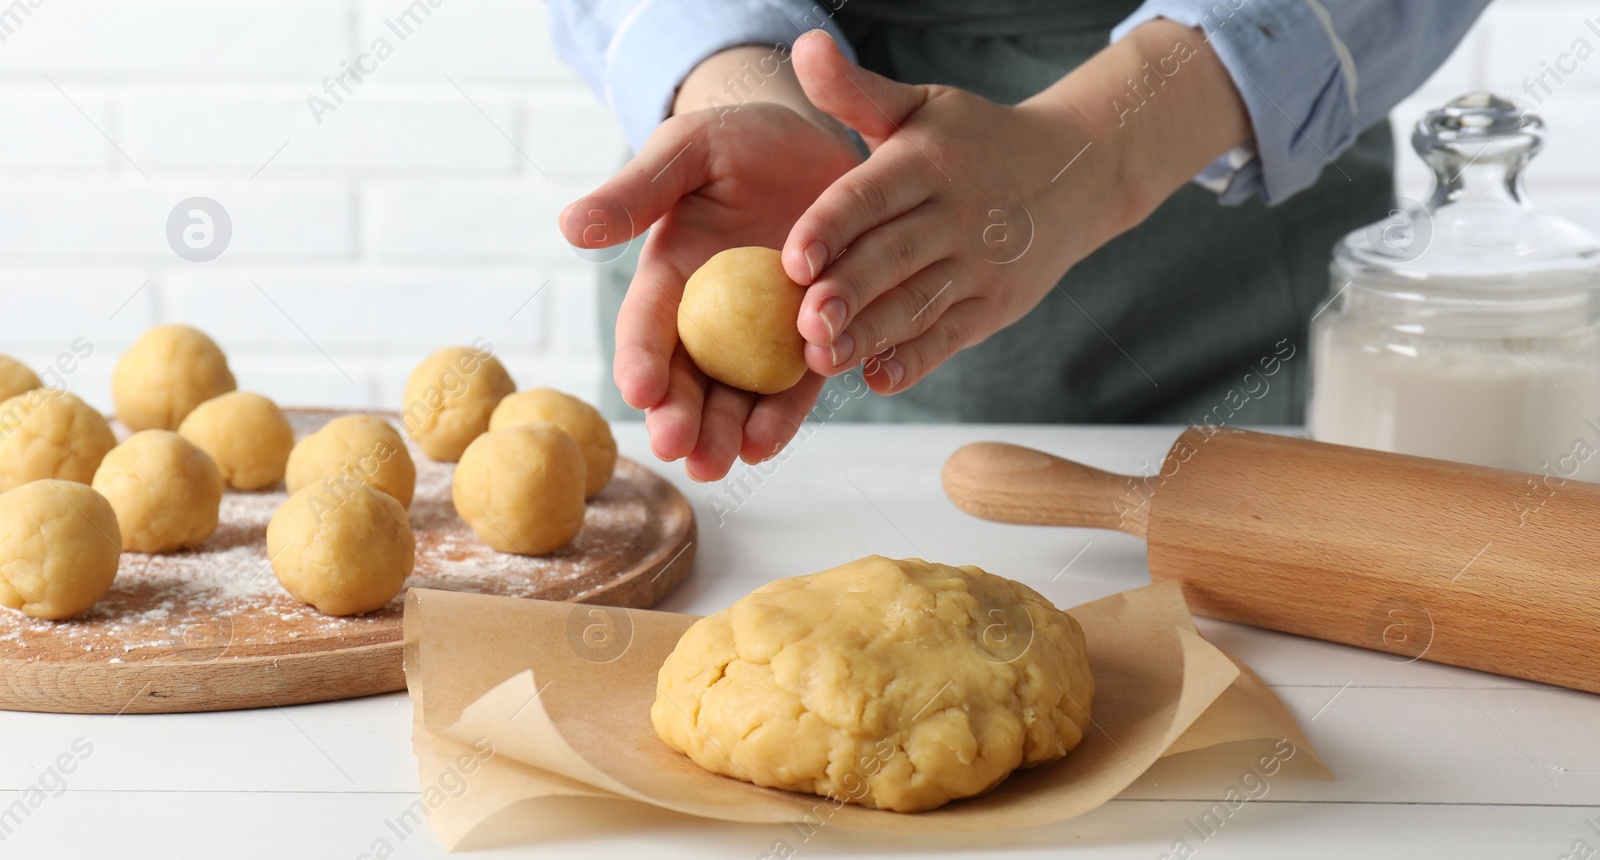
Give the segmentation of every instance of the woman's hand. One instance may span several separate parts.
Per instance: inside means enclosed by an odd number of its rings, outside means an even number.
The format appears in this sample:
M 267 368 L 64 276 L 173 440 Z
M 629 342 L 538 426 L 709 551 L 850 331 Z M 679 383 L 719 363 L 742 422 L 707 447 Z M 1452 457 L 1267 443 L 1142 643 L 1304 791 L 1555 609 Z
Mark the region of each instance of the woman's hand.
M 952 87 L 903 85 L 851 64 L 824 33 L 808 33 L 796 42 L 792 62 L 810 102 L 860 133 L 873 151 L 868 159 L 829 187 L 794 225 L 783 247 L 783 264 L 790 277 L 809 288 L 798 320 L 811 370 L 830 377 L 861 364 L 873 391 L 887 395 L 907 389 L 958 352 L 1019 319 L 1039 303 L 1072 264 L 1148 215 L 1160 201 L 1248 132 L 1236 91 L 1198 33 L 1164 20 L 1142 26 L 1046 91 L 1013 108 Z M 1162 89 L 1135 111 L 1118 113 L 1114 99 L 1125 92 L 1124 76 L 1143 76 L 1154 64 L 1163 68 Z
M 631 163 L 600 188 L 561 213 L 562 231 L 575 247 L 600 248 L 625 242 L 654 225 L 618 319 L 614 378 L 628 404 L 644 410 L 653 449 L 665 461 L 687 457 L 687 474 L 700 481 L 722 478 L 737 455 L 752 463 L 772 457 L 794 436 L 827 376 L 861 365 L 874 391 L 901 392 L 953 355 L 1028 313 L 1071 265 L 1142 218 L 1211 160 L 1249 137 L 1248 118 L 1225 70 L 1199 33 L 1167 20 L 1144 24 L 1039 95 L 1013 108 L 949 87 L 902 85 L 849 64 L 825 33 L 808 33 L 796 41 L 791 61 L 761 47 L 741 47 L 710 57 L 682 84 L 674 112 Z M 786 272 L 809 289 L 797 323 L 812 371 L 791 391 L 762 397 L 714 382 L 697 369 L 677 342 L 676 310 L 687 277 L 716 252 L 748 244 L 782 248 Z M 1134 110 L 1116 109 L 1129 81 L 1141 79 L 1159 68 L 1161 90 Z M 864 164 L 840 123 L 859 131 L 874 153 Z
M 633 160 L 592 194 L 568 206 L 559 219 L 567 241 L 580 248 L 599 248 L 629 240 L 653 226 L 618 317 L 613 375 L 626 403 L 647 412 L 646 424 L 654 453 L 663 460 L 686 458 L 689 477 L 703 482 L 722 478 L 737 455 L 752 463 L 772 457 L 792 438 L 817 398 L 824 379 L 810 372 L 792 390 L 764 397 L 715 382 L 698 369 L 678 342 L 677 309 L 687 278 L 711 256 L 727 248 L 749 246 L 781 247 L 796 220 L 832 182 L 861 161 L 845 131 L 826 118 L 772 102 L 750 101 L 735 110 L 728 106 L 685 111 L 663 122 Z

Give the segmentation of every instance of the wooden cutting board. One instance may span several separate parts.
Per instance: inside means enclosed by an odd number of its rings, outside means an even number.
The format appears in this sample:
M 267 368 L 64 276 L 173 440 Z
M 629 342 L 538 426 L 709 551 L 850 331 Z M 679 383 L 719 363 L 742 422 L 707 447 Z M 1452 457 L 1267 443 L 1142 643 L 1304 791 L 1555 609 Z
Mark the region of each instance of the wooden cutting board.
M 273 491 L 225 494 L 218 529 L 206 543 L 191 551 L 166 555 L 124 554 L 113 589 L 85 614 L 63 622 L 42 621 L 0 608 L 0 709 L 68 713 L 160 713 L 239 709 L 341 699 L 404 689 L 401 624 L 404 592 L 379 611 L 352 617 L 329 617 L 293 600 L 277 583 L 266 552 L 265 532 L 272 515 L 288 496 L 281 487 Z M 632 460 L 619 459 L 613 481 L 590 502 L 583 528 L 570 545 L 543 557 L 508 556 L 486 547 L 455 513 L 449 492 L 453 464 L 435 463 L 411 445 L 419 476 L 410 519 L 417 538 L 417 563 L 407 586 L 639 608 L 653 606 L 686 577 L 694 556 L 697 526 L 690 504 L 669 482 Z M 288 413 L 298 439 L 345 412 L 293 409 Z

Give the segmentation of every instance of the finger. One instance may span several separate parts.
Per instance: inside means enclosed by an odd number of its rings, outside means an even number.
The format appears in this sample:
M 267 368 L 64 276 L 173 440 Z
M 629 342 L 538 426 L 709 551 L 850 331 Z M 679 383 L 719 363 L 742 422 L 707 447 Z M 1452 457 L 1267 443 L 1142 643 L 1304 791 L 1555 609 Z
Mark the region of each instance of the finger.
M 921 87 L 906 85 L 862 68 L 847 59 L 828 33 L 814 29 L 802 35 L 793 46 L 792 56 L 795 72 L 808 99 L 818 108 L 860 133 L 872 148 L 893 134 L 909 115 L 925 102 L 928 91 Z
M 854 317 L 879 297 L 942 257 L 946 249 L 936 238 L 945 220 L 932 205 L 923 204 L 904 215 L 872 229 L 851 243 L 849 252 L 832 265 L 806 292 L 798 321 L 799 331 L 809 343 L 824 347 L 834 343 L 849 328 Z M 840 344 L 840 351 L 849 352 L 849 344 Z
M 703 139 L 704 118 L 686 116 L 670 118 L 658 126 L 639 153 L 599 188 L 564 208 L 557 219 L 566 242 L 579 248 L 594 249 L 623 243 L 641 234 L 672 207 L 680 198 L 696 189 L 706 181 L 709 150 Z
M 652 236 L 641 250 L 640 261 L 618 311 L 613 369 L 614 380 L 625 402 L 636 409 L 649 409 L 658 405 L 667 394 L 670 365 L 678 342 L 677 313 L 686 278 L 666 257 L 656 237 Z
M 673 353 L 670 368 L 670 380 L 665 397 L 661 403 L 647 412 L 645 424 L 653 453 L 663 461 L 675 461 L 689 455 L 695 448 L 701 429 L 701 419 L 709 381 L 693 363 L 685 350 L 680 348 Z
M 932 189 L 927 174 L 931 168 L 926 160 L 910 156 L 902 147 L 886 147 L 882 156 L 874 156 L 846 173 L 823 191 L 789 231 L 781 256 L 786 273 L 800 285 L 810 285 L 864 233 L 903 215 L 929 198 Z
M 691 479 L 703 482 L 718 480 L 725 476 L 742 446 L 744 425 L 753 408 L 757 395 L 719 383 L 712 383 L 707 391 L 698 442 L 686 461 L 686 471 Z
M 947 259 L 935 263 L 914 274 L 873 301 L 858 313 L 832 349 L 808 346 L 806 356 L 808 364 L 829 376 L 844 372 L 868 358 L 882 353 L 894 345 L 907 343 L 930 329 L 946 310 L 969 294 L 969 282 L 956 283 L 960 273 L 955 262 Z
M 758 399 L 745 425 L 740 456 L 745 462 L 753 464 L 762 462 L 778 454 L 798 432 L 801 423 L 815 404 L 825 381 L 824 377 L 808 372 L 795 386 L 785 391 Z
M 881 357 L 870 360 L 862 367 L 869 386 L 880 395 L 897 393 L 911 387 L 959 351 L 982 341 L 987 333 L 983 329 L 986 312 L 984 299 L 968 298 L 953 304 L 922 334 L 906 343 L 898 345 Z

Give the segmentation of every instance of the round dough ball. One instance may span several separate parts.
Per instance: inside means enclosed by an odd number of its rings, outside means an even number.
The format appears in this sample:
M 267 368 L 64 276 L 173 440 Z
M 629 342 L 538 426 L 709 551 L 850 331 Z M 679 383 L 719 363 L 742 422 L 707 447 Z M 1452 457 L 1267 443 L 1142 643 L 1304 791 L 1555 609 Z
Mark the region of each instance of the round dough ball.
M 977 569 L 871 556 L 818 574 L 774 581 L 688 629 L 660 670 L 651 719 L 660 738 L 710 771 L 772 787 L 812 793 L 900 812 L 922 811 L 989 790 L 1016 769 L 1060 758 L 1081 741 L 1094 691 L 1079 624 L 1029 587 Z
M 583 455 L 586 469 L 586 499 L 595 496 L 611 480 L 617 458 L 617 446 L 608 423 L 593 406 L 577 398 L 552 389 L 540 388 L 513 394 L 503 399 L 492 415 L 489 427 L 490 431 L 539 422 L 552 422 L 577 442 Z
M 159 429 L 176 430 L 191 411 L 206 401 L 235 389 L 236 383 L 221 349 L 204 333 L 185 325 L 165 325 L 147 330 L 121 357 L 113 370 L 112 391 L 117 418 L 131 430 Z
M 380 609 L 401 591 L 415 564 L 416 541 L 405 508 L 394 497 L 365 486 L 354 486 L 347 495 L 330 499 L 318 485 L 310 485 L 293 494 L 275 513 L 267 529 L 267 548 L 277 580 L 294 597 L 328 615 L 353 615 Z
M 689 355 L 708 376 L 730 386 L 762 394 L 772 394 L 787 390 L 799 382 L 807 370 L 803 353 L 804 341 L 798 330 L 798 317 L 805 289 L 788 278 L 782 266 L 780 252 L 762 246 L 728 249 L 712 257 L 687 280 L 678 311 L 678 335 Z
M 42 382 L 35 372 L 22 363 L 6 355 L 0 355 L 0 401 L 42 387 Z
M 526 555 L 542 555 L 568 544 L 581 529 L 585 514 L 585 464 L 579 445 L 555 424 L 537 423 L 492 431 L 479 437 L 468 448 L 455 469 L 452 494 L 455 509 L 485 543 L 498 551 Z
M 416 481 L 416 469 L 408 449 L 399 433 L 387 420 L 371 415 L 348 415 L 335 419 L 299 442 L 290 454 L 285 481 L 291 495 L 312 484 L 324 486 L 325 496 L 344 496 L 354 487 L 364 485 L 394 497 L 407 510 L 413 498 Z
M 492 413 L 502 399 L 515 391 L 515 384 L 499 362 L 486 352 L 464 347 L 453 347 L 440 350 L 427 357 L 410 375 L 404 394 L 403 415 L 410 438 L 418 442 L 428 456 L 437 461 L 451 462 L 459 459 L 468 445 L 487 430 Z
M 116 515 L 107 500 L 85 484 L 58 480 L 37 480 L 0 495 L 0 603 L 36 618 L 58 620 L 84 612 L 109 590 L 118 569 L 122 549 Z
M 115 436 L 105 417 L 74 395 L 63 391 L 40 388 L 13 397 L 0 404 L 0 493 L 36 480 L 56 479 L 86 484 L 90 483 L 103 458 L 116 444 Z
M 229 486 L 246 491 L 260 490 L 274 485 L 284 477 L 286 464 L 295 443 L 293 430 L 284 414 L 273 401 L 259 394 L 235 391 L 213 398 L 196 407 L 183 421 L 177 432 L 212 457 Z
M 190 548 L 201 544 L 216 530 L 224 485 L 221 471 L 209 455 L 174 431 L 148 430 L 137 433 L 107 454 L 93 478 L 93 488 L 107 498 L 116 513 L 121 532 L 123 549 L 130 552 L 163 553 Z

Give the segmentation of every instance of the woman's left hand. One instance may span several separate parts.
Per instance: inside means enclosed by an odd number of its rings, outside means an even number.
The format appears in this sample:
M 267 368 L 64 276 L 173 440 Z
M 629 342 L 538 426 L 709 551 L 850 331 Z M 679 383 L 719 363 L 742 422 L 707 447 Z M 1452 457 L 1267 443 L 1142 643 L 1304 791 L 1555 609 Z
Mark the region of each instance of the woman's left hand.
M 952 87 L 903 85 L 849 63 L 827 35 L 813 31 L 795 42 L 795 70 L 812 103 L 862 134 L 873 155 L 831 185 L 793 226 L 782 251 L 786 272 L 808 289 L 798 321 L 809 367 L 828 377 L 861 365 L 874 392 L 890 395 L 910 387 L 955 354 L 1021 318 L 1041 301 L 1070 266 L 1147 213 L 1154 204 L 1117 170 L 1114 146 L 1092 144 L 1097 129 L 1078 110 L 1040 99 L 1009 107 Z

